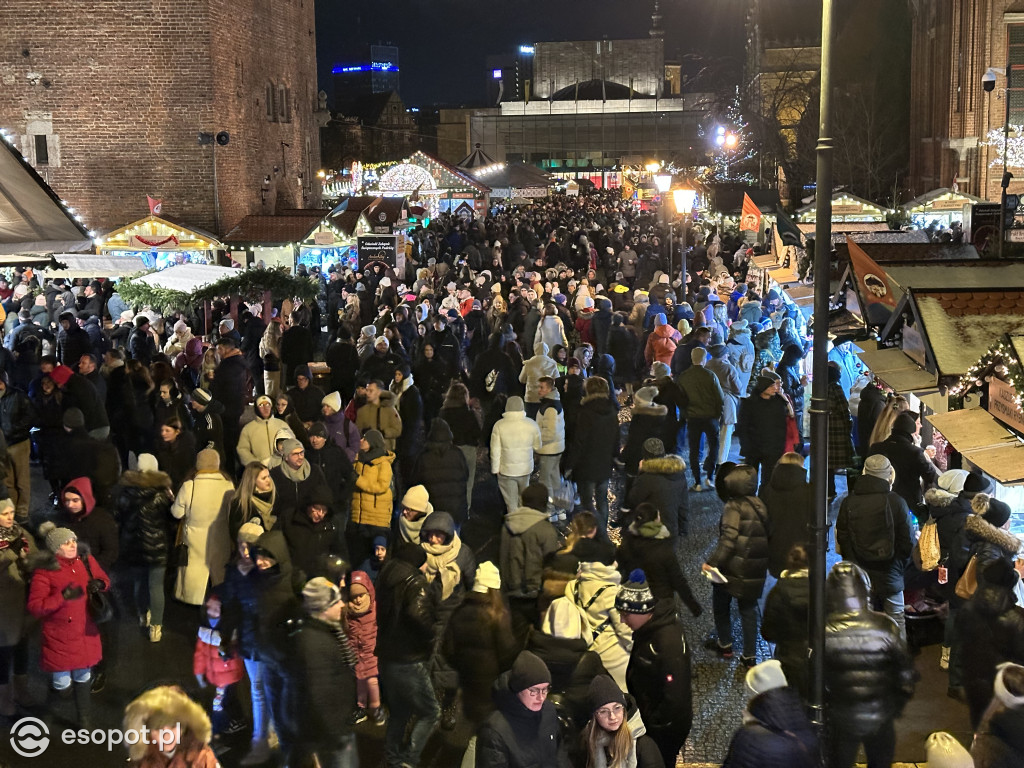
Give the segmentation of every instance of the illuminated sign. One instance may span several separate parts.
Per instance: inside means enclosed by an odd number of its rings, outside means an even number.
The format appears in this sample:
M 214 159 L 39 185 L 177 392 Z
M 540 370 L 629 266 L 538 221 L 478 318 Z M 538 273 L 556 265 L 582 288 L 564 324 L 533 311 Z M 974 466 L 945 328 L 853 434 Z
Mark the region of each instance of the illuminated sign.
M 519 53 L 526 55 L 532 55 L 536 52 L 534 46 L 526 45 L 521 45 L 519 48 Z
M 495 79 L 500 79 L 502 76 L 502 70 L 500 69 L 494 69 L 492 72 L 492 77 Z
M 339 74 L 368 71 L 368 70 L 389 72 L 394 71 L 399 71 L 399 67 L 395 64 L 391 62 L 382 62 L 376 61 L 369 64 L 346 66 L 335 66 L 332 70 L 332 74 Z

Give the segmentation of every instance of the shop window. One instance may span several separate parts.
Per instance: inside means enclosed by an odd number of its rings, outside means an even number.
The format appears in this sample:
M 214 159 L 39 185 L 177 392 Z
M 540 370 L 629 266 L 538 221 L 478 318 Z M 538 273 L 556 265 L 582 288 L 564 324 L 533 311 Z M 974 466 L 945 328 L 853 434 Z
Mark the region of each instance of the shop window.
M 44 135 L 33 135 L 35 166 L 49 166 L 49 154 L 47 142 L 47 137 Z

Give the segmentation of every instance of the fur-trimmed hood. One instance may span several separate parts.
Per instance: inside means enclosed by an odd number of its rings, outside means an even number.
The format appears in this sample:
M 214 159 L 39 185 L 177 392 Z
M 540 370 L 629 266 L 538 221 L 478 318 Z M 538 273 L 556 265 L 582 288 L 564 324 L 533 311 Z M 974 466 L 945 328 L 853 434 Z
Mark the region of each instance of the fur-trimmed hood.
M 969 540 L 982 541 L 992 544 L 1000 549 L 1008 555 L 1015 555 L 1020 551 L 1022 543 L 1019 539 L 1003 529 L 996 527 L 985 520 L 979 515 L 969 515 L 966 521 L 965 528 Z
M 924 496 L 925 503 L 930 507 L 939 509 L 949 507 L 958 498 L 957 494 L 953 494 L 939 488 L 930 488 L 925 491 Z
M 682 457 L 674 454 L 668 454 L 663 456 L 654 458 L 644 459 L 640 470 L 642 473 L 655 474 L 664 474 L 666 475 L 679 473 L 686 469 L 686 463 Z
M 634 417 L 638 415 L 647 415 L 657 417 L 666 417 L 668 412 L 667 406 L 657 403 L 653 403 L 650 405 L 638 405 L 634 406 L 632 413 Z
M 205 745 L 209 743 L 212 731 L 210 719 L 200 704 L 192 700 L 178 686 L 160 686 L 145 692 L 132 701 L 126 708 L 123 724 L 125 730 L 141 731 L 159 718 L 158 726 L 177 722 L 182 728 L 180 749 L 191 744 Z M 128 747 L 130 759 L 134 762 L 141 761 L 149 749 L 150 744 L 140 740 Z
M 60 569 L 60 565 L 57 556 L 46 547 L 45 540 L 39 550 L 29 556 L 27 563 L 27 569 L 30 573 L 36 570 L 47 570 L 56 571 Z M 81 559 L 91 555 L 91 550 L 87 543 L 78 539 L 78 558 Z
M 127 470 L 121 474 L 120 483 L 123 486 L 142 488 L 170 488 L 172 484 L 171 479 L 167 473 L 160 471 L 152 471 L 146 472 L 135 470 Z

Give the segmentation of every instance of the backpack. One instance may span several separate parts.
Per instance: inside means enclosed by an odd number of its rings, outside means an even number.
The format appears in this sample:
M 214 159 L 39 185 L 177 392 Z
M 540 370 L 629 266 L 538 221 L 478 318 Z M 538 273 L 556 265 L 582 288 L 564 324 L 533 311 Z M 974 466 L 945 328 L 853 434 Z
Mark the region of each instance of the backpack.
M 858 505 L 849 505 L 847 526 L 854 556 L 859 563 L 879 563 L 891 560 L 894 554 L 894 541 L 895 535 L 894 520 L 887 493 L 883 509 L 860 509 Z M 884 534 L 880 535 L 879 530 L 884 530 Z

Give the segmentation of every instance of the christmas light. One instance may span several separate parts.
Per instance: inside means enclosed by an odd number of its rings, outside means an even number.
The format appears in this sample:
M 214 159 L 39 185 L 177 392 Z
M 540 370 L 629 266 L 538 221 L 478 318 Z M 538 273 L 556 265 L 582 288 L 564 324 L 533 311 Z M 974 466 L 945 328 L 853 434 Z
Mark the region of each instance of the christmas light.
M 1006 165 L 1010 168 L 1024 168 L 1024 127 L 1017 125 L 1009 125 L 1009 131 L 1010 135 L 1006 147 Z M 983 146 L 993 147 L 997 150 L 988 167 L 1001 167 L 1003 163 L 1004 139 L 1004 128 L 992 128 L 987 132 L 985 140 L 979 143 Z

